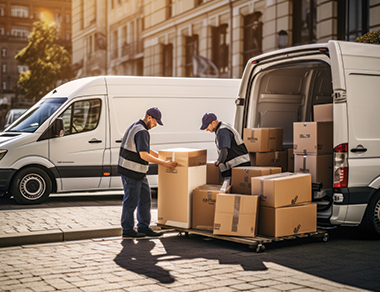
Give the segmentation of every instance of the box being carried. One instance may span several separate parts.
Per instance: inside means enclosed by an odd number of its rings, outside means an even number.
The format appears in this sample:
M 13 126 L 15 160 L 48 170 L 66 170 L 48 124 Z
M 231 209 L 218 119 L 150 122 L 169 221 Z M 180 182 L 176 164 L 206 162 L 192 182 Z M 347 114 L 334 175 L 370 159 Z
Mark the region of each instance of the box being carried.
M 290 206 L 311 201 L 311 175 L 304 173 L 293 173 L 288 172 L 284 173 L 251 178 L 252 195 L 261 195 L 261 206 L 276 207 Z
M 259 200 L 259 196 L 255 196 L 235 194 L 225 194 L 219 193 L 216 197 L 216 202 L 214 224 L 213 234 L 218 235 L 227 235 L 249 237 L 255 237 L 257 233 L 258 212 Z
M 260 152 L 277 151 L 282 150 L 283 136 L 283 128 L 245 128 L 243 134 L 244 142 L 249 152 Z
M 165 225 L 183 228 L 191 228 L 191 196 L 193 189 L 206 183 L 206 160 L 207 150 L 187 149 L 178 148 L 169 150 L 159 151 L 159 158 L 166 160 L 173 160 L 179 163 L 175 169 L 168 169 L 163 166 L 159 165 L 158 170 L 158 223 Z
M 216 195 L 220 192 L 221 185 L 207 185 L 209 184 L 200 186 L 193 190 L 192 199 L 192 229 L 213 230 L 215 210 Z M 227 188 L 226 194 L 230 192 L 230 188 Z
M 316 213 L 317 209 L 315 203 L 307 203 L 309 204 L 298 205 L 289 207 L 275 208 L 264 206 L 260 206 L 259 233 L 263 235 L 277 237 L 293 235 L 316 231 L 316 223 L 317 217 Z
M 297 122 L 293 123 L 294 133 L 294 154 L 331 154 L 333 151 L 333 122 Z
M 232 192 L 240 194 L 251 194 L 251 178 L 259 176 L 281 173 L 281 167 L 258 167 L 254 166 L 248 167 L 242 166 L 244 167 L 236 167 L 232 169 L 232 183 L 231 181 Z

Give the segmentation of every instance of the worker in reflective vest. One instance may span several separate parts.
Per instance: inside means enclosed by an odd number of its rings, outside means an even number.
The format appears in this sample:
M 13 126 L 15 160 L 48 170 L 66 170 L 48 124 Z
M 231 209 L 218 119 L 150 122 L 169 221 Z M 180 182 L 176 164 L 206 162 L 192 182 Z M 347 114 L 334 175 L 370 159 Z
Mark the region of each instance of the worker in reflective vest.
M 161 119 L 162 115 L 160 110 L 154 107 L 147 110 L 144 118 L 133 124 L 128 128 L 123 138 L 119 153 L 118 172 L 121 176 L 124 189 L 123 205 L 121 223 L 123 231 L 123 238 L 132 237 L 159 236 L 163 233 L 155 232 L 149 227 L 151 219 L 151 194 L 149 184 L 146 177 L 149 167 L 149 162 L 161 165 L 172 169 L 176 167 L 177 163 L 163 160 L 158 158 L 158 153 L 150 149 L 150 135 L 148 131 L 157 126 L 157 124 L 163 125 Z M 134 229 L 134 212 L 137 207 L 137 233 Z
M 218 166 L 224 179 L 223 185 L 222 189 L 226 189 L 230 184 L 231 173 L 233 167 L 244 166 L 250 166 L 250 158 L 246 147 L 240 135 L 230 124 L 219 121 L 214 113 L 206 113 L 202 118 L 201 130 L 205 130 L 216 134 L 215 141 L 218 152 L 218 158 L 214 165 Z

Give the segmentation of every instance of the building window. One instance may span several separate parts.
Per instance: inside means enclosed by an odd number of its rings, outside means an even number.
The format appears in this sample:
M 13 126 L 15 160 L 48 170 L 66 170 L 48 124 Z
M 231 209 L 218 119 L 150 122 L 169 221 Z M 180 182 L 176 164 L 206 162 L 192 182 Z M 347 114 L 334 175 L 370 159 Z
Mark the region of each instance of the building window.
M 1 51 L 1 53 L 2 57 L 6 57 L 7 55 L 7 49 L 6 48 L 2 48 Z
M 28 18 L 29 16 L 29 7 L 23 6 L 12 6 L 11 9 L 11 16 L 13 17 Z
M 173 44 L 163 45 L 163 76 L 173 76 Z
M 62 20 L 61 17 L 60 13 L 55 13 L 55 17 L 54 18 L 56 23 L 61 23 Z
M 70 23 L 70 14 L 66 14 L 65 19 L 66 23 Z
M 194 36 L 186 37 L 186 58 L 185 63 L 186 61 L 185 67 L 185 71 L 186 77 L 192 77 L 194 76 L 193 63 L 193 57 L 194 55 L 198 55 L 198 35 L 192 35 Z
M 11 30 L 11 35 L 15 37 L 22 38 L 27 38 L 29 34 L 29 32 L 28 28 L 24 27 L 12 27 Z
M 338 40 L 355 41 L 356 38 L 361 36 L 369 31 L 369 0 L 343 0 L 338 2 Z
M 301 44 L 314 43 L 316 40 L 316 0 L 293 0 L 293 45 Z
M 4 35 L 5 34 L 5 30 L 2 26 L 0 29 L 0 35 Z
M 212 28 L 212 62 L 215 64 L 219 71 L 219 74 L 223 74 L 228 72 L 229 52 L 228 54 L 229 47 L 227 43 L 227 33 L 228 25 L 226 24 L 220 25 L 222 26 Z M 228 76 L 223 76 L 226 77 Z
M 66 34 L 66 39 L 68 42 L 71 38 L 70 34 Z
M 6 82 L 2 82 L 2 89 L 5 90 L 7 89 L 7 83 Z
M 262 28 L 263 26 L 261 20 L 261 15 L 260 11 L 255 13 L 251 14 L 244 17 L 244 42 L 243 61 L 245 65 L 249 59 L 262 53 Z
M 6 73 L 7 71 L 7 65 L 6 64 L 2 64 L 2 73 Z
M 0 7 L 0 16 L 4 16 L 4 10 L 5 12 L 4 8 L 5 7 Z
M 18 73 L 20 74 L 22 72 L 27 72 L 29 70 L 28 66 L 22 65 L 18 65 L 17 68 Z

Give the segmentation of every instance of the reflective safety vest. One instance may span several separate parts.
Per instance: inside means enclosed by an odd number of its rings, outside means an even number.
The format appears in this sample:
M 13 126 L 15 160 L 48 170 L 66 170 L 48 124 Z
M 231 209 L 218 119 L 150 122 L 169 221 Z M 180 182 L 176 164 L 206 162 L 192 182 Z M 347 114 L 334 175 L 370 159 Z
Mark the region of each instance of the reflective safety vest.
M 215 133 L 216 135 L 215 141 L 218 152 L 219 155 L 220 151 L 217 137 L 220 130 L 225 128 L 229 130 L 233 133 L 233 138 L 236 144 L 234 148 L 234 144 L 231 140 L 231 150 L 230 148 L 225 162 L 219 164 L 220 172 L 224 172 L 243 163 L 250 162 L 250 158 L 246 147 L 243 140 L 238 133 L 231 125 L 227 123 L 221 122 L 220 126 Z
M 135 123 L 129 127 L 124 136 L 121 145 L 119 154 L 118 167 L 118 173 L 136 180 L 140 180 L 144 178 L 149 168 L 149 163 L 141 158 L 139 154 L 136 149 L 135 136 L 138 132 L 143 131 L 147 131 L 145 127 L 139 123 Z

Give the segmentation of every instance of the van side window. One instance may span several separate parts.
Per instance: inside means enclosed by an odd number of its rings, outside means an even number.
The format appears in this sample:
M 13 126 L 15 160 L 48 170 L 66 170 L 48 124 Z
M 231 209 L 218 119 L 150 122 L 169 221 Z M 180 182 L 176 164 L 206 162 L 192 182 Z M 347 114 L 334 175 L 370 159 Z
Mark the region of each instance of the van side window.
M 67 135 L 89 131 L 94 130 L 97 126 L 100 118 L 101 102 L 99 99 L 93 99 L 91 100 L 77 101 L 68 107 L 61 116 L 62 120 L 63 119 L 65 131 L 65 136 Z

